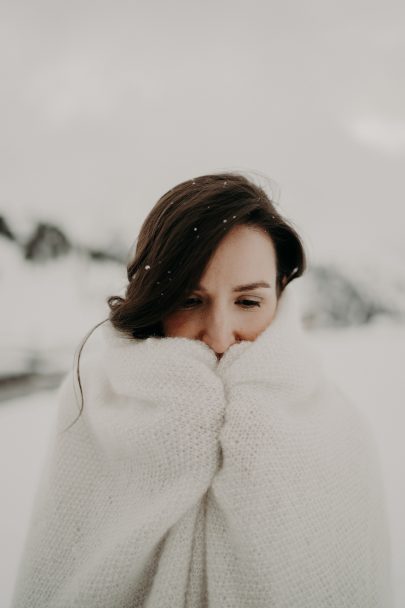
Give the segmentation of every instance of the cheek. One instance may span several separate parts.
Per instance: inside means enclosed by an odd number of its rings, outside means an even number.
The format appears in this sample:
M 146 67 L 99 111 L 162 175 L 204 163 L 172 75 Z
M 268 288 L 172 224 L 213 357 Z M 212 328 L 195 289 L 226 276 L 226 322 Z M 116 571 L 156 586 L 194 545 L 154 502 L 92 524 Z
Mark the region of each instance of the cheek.
M 166 337 L 192 337 L 193 330 L 191 321 L 186 315 L 182 314 L 177 314 L 167 317 L 163 322 L 163 327 L 164 333 Z
M 257 317 L 257 324 L 261 331 L 271 324 L 276 316 L 277 310 L 277 306 L 278 302 L 276 298 L 274 298 L 265 305 L 261 311 L 261 312 Z
M 266 321 L 266 326 L 270 325 L 273 321 L 276 316 L 277 312 L 278 299 L 277 301 L 276 297 L 272 302 L 267 312 Z
M 243 340 L 253 341 L 272 323 L 276 315 L 277 301 L 275 298 L 274 301 L 268 301 L 259 309 L 254 309 L 251 311 L 237 311 L 234 318 L 233 327 L 241 336 Z
M 275 312 L 266 310 L 263 314 L 251 316 L 252 317 L 243 320 L 243 327 L 240 328 L 242 333 L 244 334 L 244 339 L 253 340 L 263 331 L 271 324 L 275 316 Z

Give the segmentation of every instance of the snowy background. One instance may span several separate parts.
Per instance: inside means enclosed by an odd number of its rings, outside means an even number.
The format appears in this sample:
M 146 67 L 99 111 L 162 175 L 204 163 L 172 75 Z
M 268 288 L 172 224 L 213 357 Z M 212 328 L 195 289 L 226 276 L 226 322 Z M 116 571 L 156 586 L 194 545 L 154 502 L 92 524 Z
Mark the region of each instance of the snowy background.
M 405 146 L 405 6 L 399 2 L 351 2 L 235 0 L 154 2 L 6 0 L 0 8 L 1 91 L 0 140 L 0 448 L 2 496 L 0 526 L 0 607 L 8 607 L 36 484 L 56 410 L 54 394 L 63 374 L 71 367 L 76 347 L 90 328 L 108 315 L 106 298 L 125 289 L 125 266 L 142 221 L 157 199 L 176 183 L 207 172 L 226 170 L 254 171 L 258 180 L 268 177 L 281 212 L 292 221 L 304 239 L 310 262 L 308 273 L 290 286 L 301 293 L 303 323 L 322 352 L 330 372 L 371 421 L 380 448 L 392 540 L 396 608 L 405 606 L 405 484 L 404 480 L 405 309 L 404 168 Z

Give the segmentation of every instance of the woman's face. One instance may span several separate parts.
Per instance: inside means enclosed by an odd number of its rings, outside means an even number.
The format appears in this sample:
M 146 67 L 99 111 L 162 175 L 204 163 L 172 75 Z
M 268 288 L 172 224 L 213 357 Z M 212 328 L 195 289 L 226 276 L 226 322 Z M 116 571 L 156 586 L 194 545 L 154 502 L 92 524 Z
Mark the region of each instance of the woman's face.
M 202 276 L 198 288 L 190 294 L 181 306 L 163 319 L 163 329 L 166 337 L 184 337 L 201 340 L 214 350 L 219 359 L 230 346 L 242 340 L 253 341 L 272 321 L 275 316 L 277 306 L 276 285 L 276 255 L 274 246 L 270 237 L 265 231 L 257 227 L 242 225 L 231 229 L 221 242 L 211 258 Z M 257 282 L 262 285 L 254 286 Z

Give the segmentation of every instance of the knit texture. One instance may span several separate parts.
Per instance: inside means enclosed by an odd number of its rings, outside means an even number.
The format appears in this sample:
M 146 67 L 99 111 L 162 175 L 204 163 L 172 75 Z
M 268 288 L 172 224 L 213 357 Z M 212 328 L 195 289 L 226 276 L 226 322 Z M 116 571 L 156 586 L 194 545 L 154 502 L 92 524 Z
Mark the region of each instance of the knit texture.
M 273 322 L 252 342 L 244 341 L 231 346 L 218 363 L 215 353 L 201 341 L 173 337 L 131 340 L 118 333 L 108 321 L 85 344 L 80 363 L 84 402 L 83 413 L 69 430 L 62 432 L 77 416 L 80 404 L 77 380 L 68 373 L 58 392 L 58 415 L 36 496 L 12 605 L 17 608 L 387 608 L 392 605 L 390 581 L 390 547 L 378 450 L 368 422 L 327 375 L 302 326 L 295 293 L 285 288 Z

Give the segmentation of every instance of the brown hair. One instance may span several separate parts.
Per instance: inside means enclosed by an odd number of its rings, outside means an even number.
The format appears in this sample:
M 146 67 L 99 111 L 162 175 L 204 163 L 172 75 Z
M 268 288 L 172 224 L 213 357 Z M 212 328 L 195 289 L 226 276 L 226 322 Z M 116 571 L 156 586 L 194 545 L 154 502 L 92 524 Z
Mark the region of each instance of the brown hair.
M 79 369 L 80 353 L 89 335 L 101 324 L 109 320 L 116 329 L 130 339 L 145 339 L 151 336 L 164 337 L 162 319 L 180 306 L 185 296 L 196 288 L 208 262 L 222 239 L 233 226 L 246 225 L 260 227 L 268 233 L 275 247 L 277 266 L 276 294 L 278 298 L 289 282 L 302 275 L 306 268 L 306 257 L 300 237 L 292 225 L 283 218 L 263 188 L 236 171 L 201 176 L 181 183 L 164 194 L 156 203 L 144 221 L 137 239 L 135 253 L 127 268 L 128 283 L 124 297 L 115 295 L 106 299 L 111 312 L 108 318 L 95 326 L 85 337 L 80 348 L 77 365 L 77 374 L 82 400 L 79 417 L 83 408 L 83 397 Z

